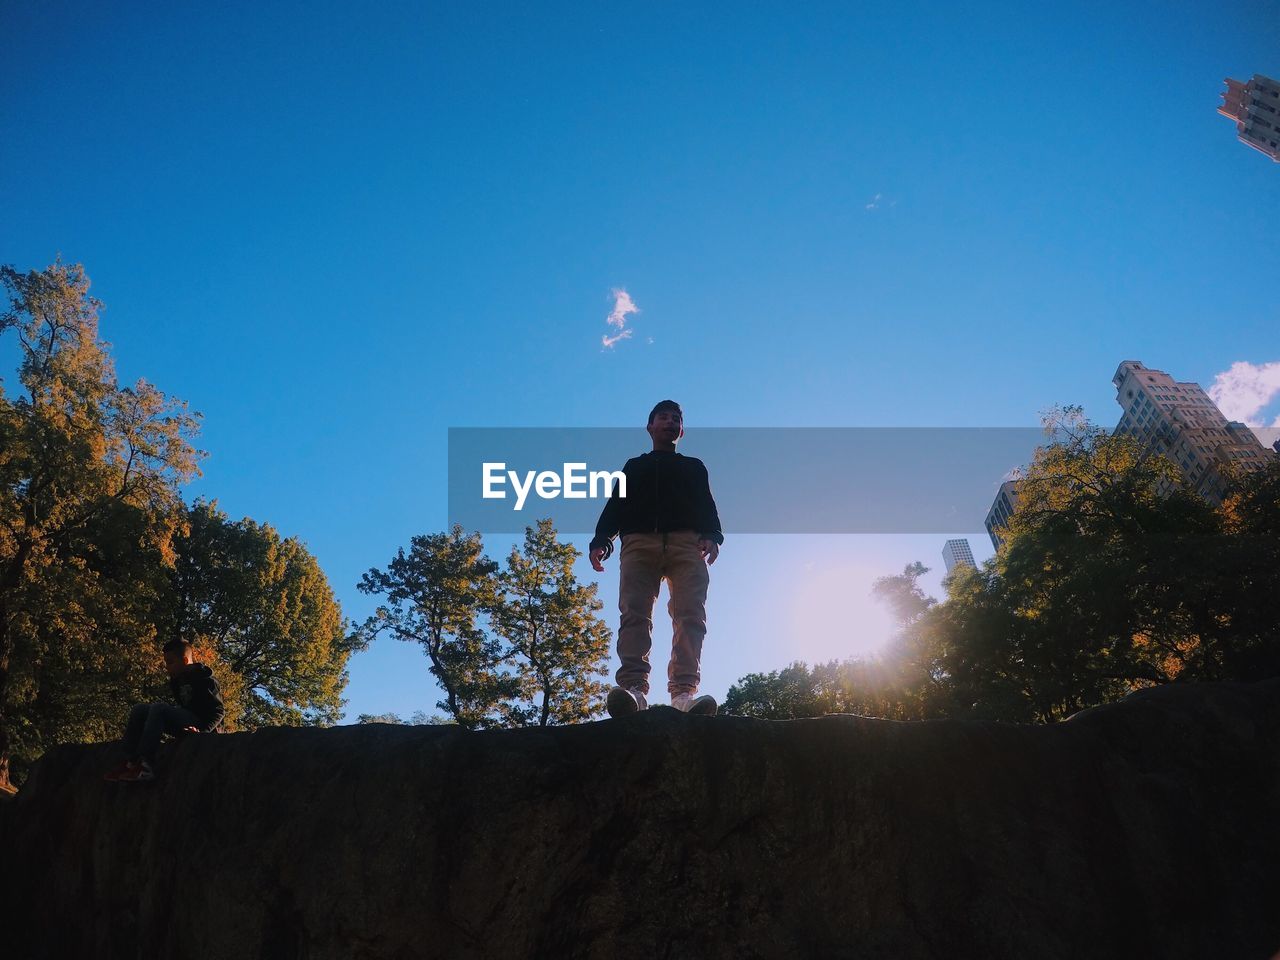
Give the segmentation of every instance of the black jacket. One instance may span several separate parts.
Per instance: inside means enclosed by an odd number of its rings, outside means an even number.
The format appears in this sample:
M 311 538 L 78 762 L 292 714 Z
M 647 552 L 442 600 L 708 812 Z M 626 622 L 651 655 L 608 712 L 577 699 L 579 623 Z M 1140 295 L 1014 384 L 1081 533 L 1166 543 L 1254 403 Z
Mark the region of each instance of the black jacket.
M 198 663 L 193 663 L 175 677 L 170 678 L 171 688 L 178 705 L 190 711 L 200 720 L 201 732 L 212 732 L 222 721 L 225 711 L 217 682 L 208 666 Z
M 619 498 L 617 484 L 601 514 L 590 549 L 604 548 L 606 557 L 612 553 L 612 537 L 641 532 L 669 532 L 689 530 L 697 533 L 700 539 L 708 539 L 722 545 L 724 539 L 706 468 L 699 459 L 665 451 L 652 451 L 627 461 L 623 468 L 627 481 L 627 497 Z

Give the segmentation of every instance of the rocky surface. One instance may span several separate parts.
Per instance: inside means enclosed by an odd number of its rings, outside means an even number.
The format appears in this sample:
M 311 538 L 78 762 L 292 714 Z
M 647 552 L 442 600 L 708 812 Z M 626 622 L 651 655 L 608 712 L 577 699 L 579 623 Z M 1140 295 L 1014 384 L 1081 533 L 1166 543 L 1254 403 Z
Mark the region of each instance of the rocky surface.
M 62 747 L 46 755 L 16 799 L 0 804 L 5 957 L 275 960 L 298 958 L 536 957 L 1223 958 L 1266 960 L 1280 947 L 1280 682 L 1159 688 L 1043 729 L 952 721 L 902 723 L 845 716 L 786 722 L 683 716 L 667 709 L 570 728 L 470 733 L 451 728 L 372 725 L 328 730 L 285 729 L 192 738 L 173 746 L 158 783 L 106 784 L 99 777 L 118 758 L 110 746 Z

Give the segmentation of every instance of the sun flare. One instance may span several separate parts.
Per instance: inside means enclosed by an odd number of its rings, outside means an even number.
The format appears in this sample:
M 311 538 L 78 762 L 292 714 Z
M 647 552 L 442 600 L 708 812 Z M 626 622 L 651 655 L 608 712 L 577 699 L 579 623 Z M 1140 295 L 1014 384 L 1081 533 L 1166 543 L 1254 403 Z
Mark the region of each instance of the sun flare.
M 894 629 L 891 614 L 871 595 L 873 582 L 885 572 L 865 565 L 838 563 L 823 567 L 817 560 L 804 563 L 802 575 L 791 594 L 789 622 L 791 626 L 789 651 L 793 657 L 813 663 L 855 657 L 872 657 L 884 648 Z

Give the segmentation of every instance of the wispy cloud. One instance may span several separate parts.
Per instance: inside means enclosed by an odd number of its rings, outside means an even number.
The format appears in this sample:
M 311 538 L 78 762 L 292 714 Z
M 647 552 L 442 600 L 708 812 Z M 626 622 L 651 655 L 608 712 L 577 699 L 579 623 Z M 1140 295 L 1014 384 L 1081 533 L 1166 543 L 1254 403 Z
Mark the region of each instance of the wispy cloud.
M 606 322 L 621 329 L 625 327 L 627 315 L 640 312 L 627 291 L 621 288 L 612 290 L 611 294 L 614 298 L 615 302 Z
M 614 301 L 612 309 L 606 319 L 608 325 L 617 329 L 618 333 L 613 336 L 606 335 L 602 336 L 602 345 L 604 349 L 611 349 L 618 341 L 632 338 L 633 330 L 627 326 L 627 319 L 629 315 L 641 312 L 627 291 L 621 288 L 617 288 L 610 291 Z
M 1241 421 L 1251 426 L 1261 426 L 1258 417 L 1280 393 L 1280 361 L 1258 364 L 1238 360 L 1228 370 L 1218 373 L 1208 391 L 1211 398 L 1228 419 Z M 1272 426 L 1280 427 L 1280 416 Z
M 602 336 L 602 344 L 604 348 L 612 348 L 618 341 L 631 338 L 633 334 L 632 329 L 624 329 L 618 334 L 612 337 L 606 335 Z
M 892 207 L 896 205 L 896 199 L 886 199 L 882 193 L 878 192 L 871 198 L 871 200 L 864 205 L 866 210 L 873 210 L 880 209 L 884 207 Z

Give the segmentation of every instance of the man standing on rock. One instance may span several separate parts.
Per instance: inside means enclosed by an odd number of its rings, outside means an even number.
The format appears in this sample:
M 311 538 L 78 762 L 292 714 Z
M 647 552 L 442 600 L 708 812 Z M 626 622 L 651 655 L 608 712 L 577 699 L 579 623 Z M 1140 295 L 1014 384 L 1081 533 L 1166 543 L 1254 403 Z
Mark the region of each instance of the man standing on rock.
M 699 460 L 676 453 L 675 444 L 684 435 L 682 410 L 677 402 L 664 399 L 650 411 L 647 428 L 653 444 L 653 451 L 628 460 L 623 469 L 626 479 L 626 496 L 620 498 L 617 486 L 603 510 L 589 548 L 591 565 L 598 572 L 604 572 L 603 560 L 611 555 L 613 536 L 621 535 L 618 649 L 621 664 L 606 702 L 610 717 L 621 717 L 647 708 L 653 611 L 662 579 L 667 580 L 670 597 L 668 609 L 673 625 L 673 643 L 668 669 L 668 689 L 673 707 L 688 713 L 715 715 L 718 705 L 711 695 L 698 696 L 701 651 L 706 631 L 705 601 L 709 582 L 708 566 L 716 561 L 723 536 L 705 465 Z

